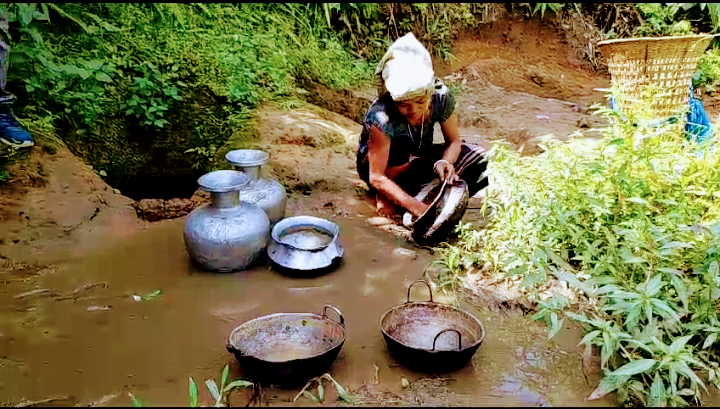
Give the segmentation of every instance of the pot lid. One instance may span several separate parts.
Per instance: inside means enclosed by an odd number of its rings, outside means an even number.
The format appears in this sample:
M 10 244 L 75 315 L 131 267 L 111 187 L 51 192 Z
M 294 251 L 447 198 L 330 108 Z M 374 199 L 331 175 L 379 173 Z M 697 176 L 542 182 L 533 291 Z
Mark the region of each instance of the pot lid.
M 202 190 L 212 193 L 223 193 L 235 191 L 239 191 L 242 187 L 248 183 L 249 177 L 242 172 L 231 170 L 218 170 L 205 174 L 198 179 L 198 184 Z
M 269 157 L 268 153 L 260 150 L 250 149 L 241 149 L 228 152 L 225 156 L 226 161 L 235 166 L 249 167 L 250 166 L 259 166 L 265 164 Z

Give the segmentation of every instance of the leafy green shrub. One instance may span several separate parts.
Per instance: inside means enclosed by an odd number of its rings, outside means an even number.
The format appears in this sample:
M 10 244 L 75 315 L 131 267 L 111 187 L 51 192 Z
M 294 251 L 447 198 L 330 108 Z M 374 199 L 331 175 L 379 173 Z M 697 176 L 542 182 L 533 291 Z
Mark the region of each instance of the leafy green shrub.
M 698 68 L 693 78 L 693 87 L 703 89 L 707 92 L 714 92 L 717 86 L 720 85 L 720 48 L 714 47 L 706 51 L 699 63 Z
M 522 157 L 500 142 L 490 152 L 493 190 L 485 204 L 494 214 L 483 231 L 464 230 L 459 246 L 461 255 L 486 271 L 523 277 L 526 290 L 535 300 L 542 301 L 536 318 L 548 321 L 553 335 L 562 326 L 561 311 L 585 327 L 586 334 L 581 343 L 599 349 L 604 377 L 590 399 L 594 399 L 616 390 L 621 401 L 641 405 L 688 405 L 687 398 L 698 402 L 706 381 L 720 386 L 720 357 L 717 350 L 720 296 L 720 157 L 717 151 L 688 142 L 678 127 L 649 128 L 636 121 L 647 109 L 647 104 L 621 117 L 619 112 L 604 108 L 599 111 L 616 122 L 595 145 L 578 137 L 566 143 L 547 139 L 544 153 L 534 157 Z M 537 289 L 553 278 L 566 281 L 584 303 L 572 305 L 560 296 L 543 300 Z
M 693 34 L 690 22 L 686 20 L 677 21 L 678 13 L 681 7 L 679 3 L 664 5 L 660 3 L 638 3 L 636 6 L 645 19 L 634 31 L 634 35 L 641 37 L 663 36 L 686 35 Z

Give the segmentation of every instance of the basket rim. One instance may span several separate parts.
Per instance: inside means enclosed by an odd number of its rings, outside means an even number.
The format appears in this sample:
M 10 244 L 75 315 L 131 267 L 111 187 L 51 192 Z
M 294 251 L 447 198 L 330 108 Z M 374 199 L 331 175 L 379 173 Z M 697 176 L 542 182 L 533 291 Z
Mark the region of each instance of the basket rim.
M 718 36 L 720 35 L 720 34 L 701 34 L 681 36 L 648 37 L 640 37 L 621 39 L 604 40 L 597 43 L 598 47 L 605 45 L 615 44 L 622 43 L 641 42 L 664 41 L 671 40 L 694 39 L 701 40 Z

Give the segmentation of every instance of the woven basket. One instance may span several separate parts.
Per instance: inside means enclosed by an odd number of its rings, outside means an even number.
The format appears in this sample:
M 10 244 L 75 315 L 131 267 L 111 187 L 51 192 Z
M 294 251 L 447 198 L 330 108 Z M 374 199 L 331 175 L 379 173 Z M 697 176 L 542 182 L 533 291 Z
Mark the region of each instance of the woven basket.
M 601 41 L 597 44 L 607 62 L 613 84 L 618 86 L 622 92 L 623 98 L 617 102 L 620 110 L 625 111 L 642 98 L 645 91 L 649 86 L 660 91 L 655 96 L 648 113 L 654 118 L 663 119 L 681 114 L 688 107 L 690 87 L 693 75 L 703 54 L 714 36 L 710 35 L 683 36 L 648 38 L 637 38 Z

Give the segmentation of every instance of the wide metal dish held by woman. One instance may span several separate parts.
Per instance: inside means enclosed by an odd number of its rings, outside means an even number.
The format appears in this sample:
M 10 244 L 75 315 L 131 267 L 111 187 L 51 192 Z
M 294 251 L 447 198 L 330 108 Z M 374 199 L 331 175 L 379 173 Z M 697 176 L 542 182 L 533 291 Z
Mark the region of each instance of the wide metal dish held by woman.
M 411 283 L 408 289 L 406 302 L 387 311 L 380 320 L 380 328 L 389 349 L 393 356 L 406 367 L 423 372 L 446 372 L 459 369 L 469 361 L 478 349 L 485 337 L 485 330 L 483 325 L 476 317 L 458 308 L 434 302 L 432 296 L 432 290 L 427 282 L 422 280 Z M 425 283 L 430 290 L 430 301 L 420 302 L 410 302 L 410 290 L 415 283 Z
M 422 245 L 428 245 L 445 239 L 452 230 L 462 218 L 468 206 L 469 200 L 469 193 L 467 183 L 462 180 L 450 183 L 447 179 L 441 183 L 436 179 L 422 188 L 415 198 L 430 205 L 425 213 L 416 219 L 408 211 L 403 217 L 403 224 L 407 227 L 412 229 L 412 237 L 415 242 Z
M 270 385 L 291 386 L 305 383 L 309 380 L 326 372 L 335 360 L 346 339 L 346 330 L 343 316 L 337 308 L 326 304 L 321 315 L 306 313 L 279 313 L 259 317 L 244 323 L 233 330 L 230 335 L 226 347 L 255 381 Z M 327 309 L 332 309 L 338 314 L 339 322 L 327 317 Z

